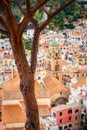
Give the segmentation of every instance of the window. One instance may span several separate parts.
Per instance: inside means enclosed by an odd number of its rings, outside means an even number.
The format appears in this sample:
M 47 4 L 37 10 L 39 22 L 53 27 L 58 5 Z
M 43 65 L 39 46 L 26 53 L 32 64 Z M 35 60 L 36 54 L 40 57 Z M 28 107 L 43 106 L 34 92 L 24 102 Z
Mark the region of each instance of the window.
M 84 74 L 81 75 L 84 76 Z
M 79 112 L 78 108 L 77 110 L 76 108 L 75 113 Z
M 69 111 L 68 109 L 68 114 L 71 114 L 72 112 L 71 108 Z
M 67 126 L 64 126 L 64 129 L 67 129 Z
M 72 124 L 69 124 L 69 127 L 72 127 Z
M 55 71 L 58 71 L 59 69 L 59 65 L 57 63 L 55 66 Z
M 60 116 L 62 116 L 62 112 L 60 112 Z
M 79 118 L 76 116 L 75 119 L 76 120 Z
M 62 95 L 62 92 L 60 92 L 60 95 Z
M 79 77 L 79 74 L 77 74 L 77 77 Z
M 62 126 L 60 126 L 60 130 L 62 130 Z
M 60 123 L 62 123 L 62 119 L 60 119 Z
M 69 120 L 71 120 L 71 116 L 70 115 Z

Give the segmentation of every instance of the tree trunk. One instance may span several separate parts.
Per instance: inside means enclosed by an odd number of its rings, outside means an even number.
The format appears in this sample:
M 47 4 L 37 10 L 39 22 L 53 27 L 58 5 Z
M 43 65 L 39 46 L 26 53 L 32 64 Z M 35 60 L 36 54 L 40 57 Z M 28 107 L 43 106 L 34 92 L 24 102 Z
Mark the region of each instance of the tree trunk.
M 20 89 L 22 93 L 25 105 L 26 113 L 26 121 L 25 126 L 26 130 L 39 130 L 39 119 L 38 108 L 35 96 L 34 89 L 34 73 L 31 72 L 29 65 L 26 58 L 25 52 L 22 41 L 17 35 L 13 35 L 16 37 L 12 37 L 11 35 L 10 41 L 11 39 L 11 44 L 15 60 L 18 70 L 20 79 Z
M 32 89 L 33 87 L 33 82 L 32 84 L 33 80 L 31 83 L 31 80 L 30 79 L 28 83 L 27 81 L 27 86 L 24 86 L 24 83 L 21 83 L 20 85 L 20 89 L 21 89 L 24 101 L 26 110 L 26 122 L 25 126 L 26 130 L 39 130 L 39 117 L 37 104 L 35 96 L 34 89 Z M 23 89 L 26 87 L 28 89 Z

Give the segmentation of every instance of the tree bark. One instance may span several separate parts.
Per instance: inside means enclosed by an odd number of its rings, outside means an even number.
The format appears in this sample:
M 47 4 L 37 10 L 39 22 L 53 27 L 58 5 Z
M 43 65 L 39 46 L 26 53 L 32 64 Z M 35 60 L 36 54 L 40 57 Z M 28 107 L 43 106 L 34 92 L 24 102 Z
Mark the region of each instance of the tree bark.
M 34 73 L 32 73 L 32 72 L 27 61 L 26 57 L 25 52 L 22 41 L 18 36 L 19 35 L 13 35 L 12 37 L 11 35 L 10 41 L 11 39 L 11 44 L 13 52 L 15 59 L 19 74 L 20 80 L 20 89 L 23 96 L 24 101 L 25 105 L 26 117 L 26 121 L 25 126 L 26 130 L 39 130 L 39 119 L 38 108 L 35 96 L 34 89 Z

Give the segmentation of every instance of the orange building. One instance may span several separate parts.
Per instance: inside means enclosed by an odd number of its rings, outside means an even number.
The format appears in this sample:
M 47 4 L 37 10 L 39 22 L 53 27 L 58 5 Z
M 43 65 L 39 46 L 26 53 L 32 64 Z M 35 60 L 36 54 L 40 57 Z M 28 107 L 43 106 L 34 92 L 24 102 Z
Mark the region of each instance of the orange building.
M 7 82 L 6 81 L 4 85 L 3 86 L 3 91 L 2 108 L 2 120 L 4 128 L 4 130 L 24 130 L 25 120 L 26 120 L 25 113 L 25 109 L 23 99 L 21 93 L 19 89 L 19 77 L 17 76 L 15 77 Z M 35 92 L 38 105 L 39 110 L 39 114 L 42 115 L 48 115 L 50 112 L 50 98 L 49 91 L 46 89 L 41 89 L 41 88 L 40 84 L 36 81 L 35 82 L 35 88 L 36 88 Z

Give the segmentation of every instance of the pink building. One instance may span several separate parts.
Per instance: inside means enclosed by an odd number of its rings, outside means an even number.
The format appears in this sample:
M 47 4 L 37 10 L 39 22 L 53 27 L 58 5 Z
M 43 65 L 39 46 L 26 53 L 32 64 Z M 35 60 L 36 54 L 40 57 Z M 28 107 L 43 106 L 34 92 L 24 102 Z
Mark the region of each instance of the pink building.
M 52 112 L 53 116 L 57 117 L 56 118 L 56 122 L 60 129 L 61 130 L 75 130 L 80 128 L 81 114 L 81 104 L 75 103 L 71 104 L 62 105 L 52 108 Z

